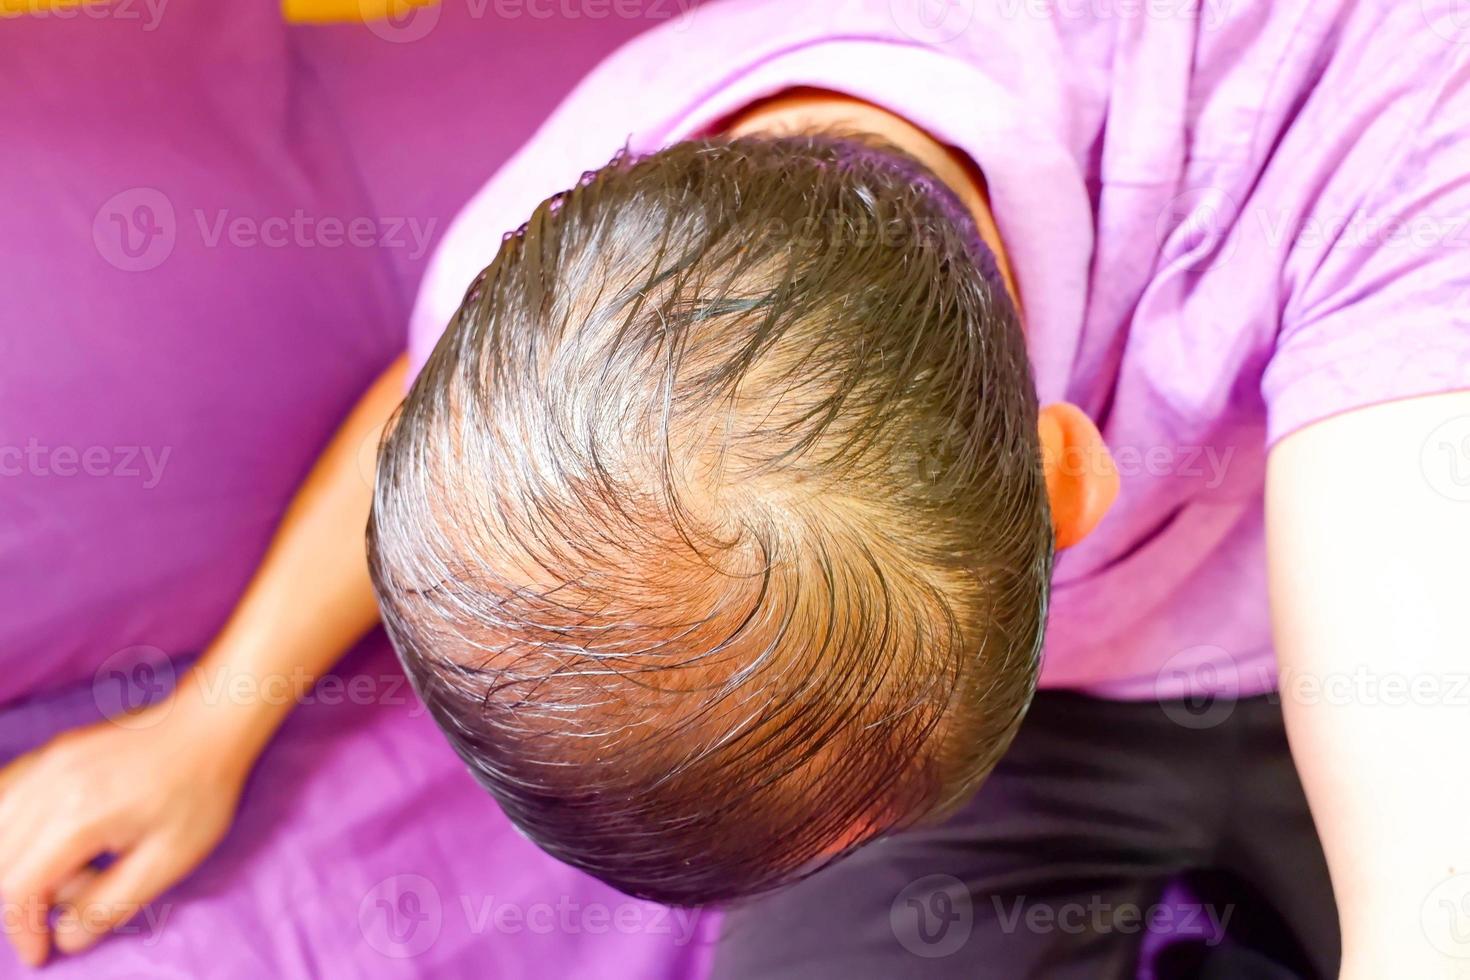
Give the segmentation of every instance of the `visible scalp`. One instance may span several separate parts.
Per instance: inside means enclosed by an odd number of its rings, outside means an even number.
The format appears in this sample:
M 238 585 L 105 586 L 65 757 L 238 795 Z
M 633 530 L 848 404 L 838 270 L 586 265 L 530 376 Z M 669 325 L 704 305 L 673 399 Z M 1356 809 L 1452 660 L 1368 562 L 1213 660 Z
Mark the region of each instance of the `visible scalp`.
M 939 183 L 894 150 L 837 135 L 692 141 L 639 160 L 624 155 L 540 207 L 475 282 L 384 441 L 370 533 L 372 569 L 387 624 L 411 677 L 456 748 L 519 826 L 547 850 L 633 894 L 683 904 L 738 898 L 787 881 L 884 830 L 911 822 L 973 788 L 1008 740 L 1033 690 L 1052 549 L 1035 439 L 1035 406 L 1020 328 L 988 253 Z

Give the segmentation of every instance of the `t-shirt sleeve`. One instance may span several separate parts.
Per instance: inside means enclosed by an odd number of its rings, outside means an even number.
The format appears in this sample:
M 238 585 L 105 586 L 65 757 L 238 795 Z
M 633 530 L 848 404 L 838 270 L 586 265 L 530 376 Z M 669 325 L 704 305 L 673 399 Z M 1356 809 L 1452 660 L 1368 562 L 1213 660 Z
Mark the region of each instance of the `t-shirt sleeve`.
M 1470 130 L 1470 63 L 1462 56 L 1442 82 L 1406 116 L 1402 141 L 1353 208 L 1339 218 L 1319 212 L 1310 216 L 1302 232 L 1310 263 L 1285 306 L 1277 342 L 1263 378 L 1270 443 L 1306 425 L 1340 413 L 1388 401 L 1470 388 L 1470 158 L 1465 151 Z

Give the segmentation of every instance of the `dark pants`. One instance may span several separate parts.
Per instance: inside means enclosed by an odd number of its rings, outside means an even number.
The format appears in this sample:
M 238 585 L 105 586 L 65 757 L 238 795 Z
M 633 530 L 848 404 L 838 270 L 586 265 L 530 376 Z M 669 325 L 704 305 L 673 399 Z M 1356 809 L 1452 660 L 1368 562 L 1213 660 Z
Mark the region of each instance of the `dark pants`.
M 1177 976 L 1336 977 L 1339 950 L 1338 921 L 1322 852 L 1288 749 L 1279 705 L 1264 697 L 1215 704 L 1203 715 L 1184 702 L 1124 704 L 1057 692 L 1039 694 L 1011 750 L 971 803 L 946 824 L 897 834 L 794 886 L 729 911 L 716 955 L 713 980 L 890 980 L 907 977 L 1106 980 L 1138 976 L 1143 947 L 1163 947 L 1175 936 L 1221 924 L 1228 937 L 1170 946 L 1156 957 L 1161 968 L 1173 956 Z M 1168 886 L 1184 877 L 1193 897 L 1160 905 Z

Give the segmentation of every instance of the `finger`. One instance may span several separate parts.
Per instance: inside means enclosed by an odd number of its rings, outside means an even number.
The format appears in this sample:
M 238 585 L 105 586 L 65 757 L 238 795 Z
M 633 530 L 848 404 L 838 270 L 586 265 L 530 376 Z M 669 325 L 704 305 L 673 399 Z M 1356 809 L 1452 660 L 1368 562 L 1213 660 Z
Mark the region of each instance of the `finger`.
M 55 905 L 62 906 L 74 903 L 75 899 L 94 881 L 100 873 L 95 867 L 89 865 L 57 888 L 54 898 Z
M 52 829 L 38 836 L 34 843 L 12 867 L 0 868 L 0 891 L 7 902 L 5 932 L 20 958 L 33 967 L 45 962 L 50 946 L 50 931 L 46 918 L 56 889 L 83 869 L 106 845 L 99 826 L 74 825 L 70 827 Z
M 126 923 L 151 902 L 186 874 L 194 865 L 188 854 L 160 838 L 155 838 L 141 844 L 100 873 L 73 898 L 69 906 L 62 910 L 56 925 L 56 946 L 64 953 L 76 953 L 89 948 L 109 932 Z
M 53 907 L 62 910 L 56 917 L 56 925 L 52 928 L 59 934 L 61 922 L 67 907 L 71 906 L 100 873 L 94 866 L 88 865 L 57 888 L 54 896 Z M 60 950 L 61 945 L 58 939 L 56 944 Z

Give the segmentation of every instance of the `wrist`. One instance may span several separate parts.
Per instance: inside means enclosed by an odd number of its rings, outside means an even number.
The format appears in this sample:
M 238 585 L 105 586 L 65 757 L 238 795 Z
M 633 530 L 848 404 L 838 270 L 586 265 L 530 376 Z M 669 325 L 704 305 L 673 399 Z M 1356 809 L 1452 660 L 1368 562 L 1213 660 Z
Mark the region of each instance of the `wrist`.
M 194 739 L 232 757 L 245 757 L 251 761 L 260 754 L 298 700 L 280 684 L 264 683 L 256 675 L 231 670 L 227 665 L 211 664 L 205 659 L 182 673 L 168 701 L 157 706 L 182 738 Z

